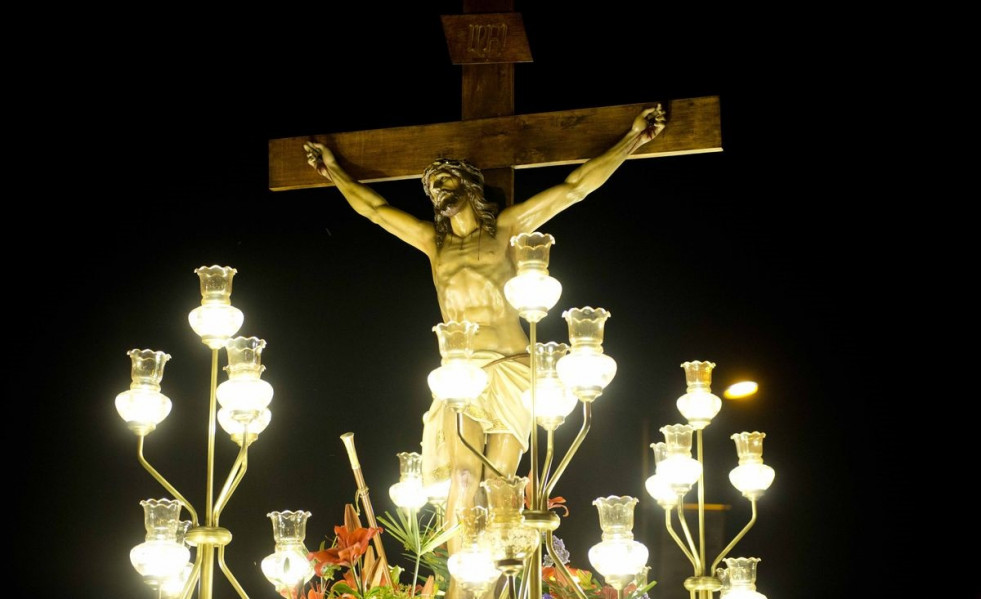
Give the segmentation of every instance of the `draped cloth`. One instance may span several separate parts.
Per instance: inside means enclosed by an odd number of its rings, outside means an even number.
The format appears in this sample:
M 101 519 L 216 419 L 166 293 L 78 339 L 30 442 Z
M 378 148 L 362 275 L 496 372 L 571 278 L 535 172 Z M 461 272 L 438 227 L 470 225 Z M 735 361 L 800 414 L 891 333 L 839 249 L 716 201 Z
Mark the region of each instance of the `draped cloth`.
M 497 352 L 482 350 L 473 352 L 473 360 L 483 367 L 488 376 L 488 386 L 477 400 L 466 407 L 464 415 L 480 423 L 485 434 L 510 434 L 520 443 L 523 452 L 527 451 L 532 427 L 530 406 L 525 403 L 523 393 L 530 385 L 530 368 L 527 357 L 500 360 L 505 356 Z M 423 434 L 422 451 L 423 483 L 427 485 L 449 479 L 452 468 L 452 452 L 447 444 L 456 442 L 457 432 L 455 427 L 445 430 L 449 422 L 455 422 L 455 413 L 444 400 L 434 398 L 429 410 L 423 415 Z

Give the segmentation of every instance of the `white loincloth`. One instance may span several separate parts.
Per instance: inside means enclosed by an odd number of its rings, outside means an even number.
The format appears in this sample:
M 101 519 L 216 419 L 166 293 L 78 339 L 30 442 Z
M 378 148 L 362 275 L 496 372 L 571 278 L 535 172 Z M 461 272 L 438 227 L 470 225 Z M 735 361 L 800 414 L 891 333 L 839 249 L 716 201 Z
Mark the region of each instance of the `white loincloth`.
M 488 385 L 483 394 L 463 411 L 465 415 L 480 423 L 485 434 L 510 434 L 520 443 L 523 452 L 527 451 L 532 427 L 530 406 L 526 405 L 523 399 L 524 391 L 530 387 L 530 369 L 527 356 L 490 363 L 503 358 L 503 354 L 485 350 L 474 352 L 473 359 L 485 368 L 488 376 Z M 423 415 L 424 430 L 422 446 L 424 484 L 429 484 L 449 478 L 451 465 L 449 463 L 452 452 L 442 446 L 456 437 L 456 431 L 439 431 L 442 422 L 447 422 L 445 411 L 451 409 L 445 401 L 434 398 L 429 410 Z

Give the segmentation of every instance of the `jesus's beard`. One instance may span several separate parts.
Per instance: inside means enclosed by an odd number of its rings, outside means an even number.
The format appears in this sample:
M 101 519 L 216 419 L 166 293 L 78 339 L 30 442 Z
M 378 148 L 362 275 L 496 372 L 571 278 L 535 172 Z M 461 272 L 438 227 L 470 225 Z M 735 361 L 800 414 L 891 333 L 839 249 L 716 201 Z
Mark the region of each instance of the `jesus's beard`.
M 457 214 L 466 204 L 468 200 L 466 193 L 458 190 L 440 190 L 434 200 L 434 204 L 438 212 L 445 218 L 450 218 Z

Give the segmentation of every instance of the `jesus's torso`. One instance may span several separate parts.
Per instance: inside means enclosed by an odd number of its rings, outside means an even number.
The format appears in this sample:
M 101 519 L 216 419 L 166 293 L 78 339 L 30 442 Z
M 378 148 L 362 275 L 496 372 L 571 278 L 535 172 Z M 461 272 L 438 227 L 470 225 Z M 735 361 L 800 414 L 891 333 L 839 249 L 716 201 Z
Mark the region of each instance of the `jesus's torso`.
M 503 291 L 505 283 L 516 274 L 509 250 L 509 239 L 505 236 L 492 237 L 486 232 L 478 229 L 463 238 L 448 233 L 441 248 L 432 260 L 432 272 L 443 320 L 470 321 L 478 325 L 474 349 L 493 350 L 507 356 L 527 351 L 528 339 L 521 325 L 518 313 L 507 301 Z

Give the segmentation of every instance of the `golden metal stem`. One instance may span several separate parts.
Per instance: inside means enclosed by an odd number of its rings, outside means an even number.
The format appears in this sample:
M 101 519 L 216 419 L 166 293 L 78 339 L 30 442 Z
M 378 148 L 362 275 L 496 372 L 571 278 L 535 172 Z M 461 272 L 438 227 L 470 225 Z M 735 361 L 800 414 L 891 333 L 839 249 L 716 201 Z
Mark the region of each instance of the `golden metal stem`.
M 531 356 L 530 371 L 530 389 L 531 401 L 530 412 L 531 422 L 530 451 L 530 473 L 528 487 L 531 493 L 528 503 L 534 511 L 544 509 L 545 496 L 539 490 L 538 475 L 538 426 L 536 420 L 536 394 L 537 376 L 536 353 L 537 323 L 533 320 L 529 324 L 529 352 Z M 541 533 L 535 550 L 530 557 L 525 569 L 526 574 L 522 586 L 527 582 L 527 590 L 530 598 L 537 598 L 542 596 L 542 570 Z
M 213 487 L 216 420 L 216 396 L 218 361 L 218 349 L 212 349 L 211 377 L 209 407 L 208 440 L 207 471 L 206 502 L 206 518 L 205 525 L 209 527 L 214 526 L 213 513 Z
M 542 510 L 547 509 L 547 496 L 545 492 L 545 486 L 549 476 L 554 455 L 554 430 L 547 430 L 547 437 L 546 453 L 540 480 L 539 497 L 540 504 L 533 509 Z
M 214 511 L 214 518 L 216 527 L 219 521 L 220 515 L 238 485 L 244 477 L 247 470 L 247 451 L 249 443 L 243 443 L 241 447 L 235 462 L 230 471 L 222 490 L 219 494 Z
M 587 599 L 586 595 L 579 585 L 578 582 L 568 569 L 566 565 L 557 556 L 554 548 L 552 531 L 547 531 L 545 534 L 546 549 L 556 567 L 571 585 L 578 599 Z
M 698 515 L 699 537 L 699 562 L 703 568 L 706 561 L 705 548 L 705 503 L 703 451 L 703 429 L 699 428 L 696 432 L 696 441 L 697 459 L 701 467 L 699 477 L 697 482 L 698 488 Z M 704 569 L 695 572 L 697 577 L 705 574 Z
M 684 515 L 684 503 L 681 497 L 679 497 L 678 508 L 678 512 L 679 520 L 688 543 L 691 549 L 691 555 L 693 559 L 693 563 L 695 570 L 695 576 L 701 576 L 703 571 L 703 563 L 699 560 L 700 551 L 696 548 Z
M 250 599 L 225 563 L 224 554 L 225 547 L 221 545 L 218 549 L 218 563 L 220 568 L 230 583 L 242 599 Z
M 696 559 L 690 551 L 685 547 L 684 543 L 673 528 L 671 521 L 671 512 L 669 509 L 665 509 L 665 525 L 668 532 L 675 541 L 678 546 L 695 568 L 696 566 Z
M 202 553 L 203 558 L 202 560 L 200 593 L 198 599 L 211 599 L 213 594 L 214 574 L 214 545 L 208 544 L 198 545 L 198 551 Z
M 138 440 L 138 459 L 141 464 L 151 475 L 157 481 L 169 492 L 177 499 L 181 501 L 190 514 L 192 522 L 192 526 L 197 526 L 198 522 L 197 514 L 192 505 L 161 475 L 149 463 L 145 458 L 143 452 L 145 435 L 139 435 Z
M 750 498 L 752 508 L 751 517 L 749 521 L 744 527 L 732 540 L 713 562 L 711 567 L 710 572 L 714 572 L 717 566 L 749 530 L 755 523 L 757 516 L 757 504 L 755 498 Z
M 592 402 L 583 402 L 583 422 L 580 430 L 570 446 L 551 479 L 546 485 L 545 496 L 550 496 L 555 486 L 574 455 L 583 441 L 591 425 L 591 408 Z
M 479 450 L 471 445 L 466 439 L 463 434 L 463 414 L 462 410 L 456 410 L 457 435 L 462 444 L 477 457 L 487 467 L 497 476 L 504 479 L 511 479 L 511 477 L 504 474 Z
M 531 401 L 530 412 L 531 422 L 530 451 L 530 463 L 529 486 L 531 493 L 529 504 L 534 509 L 543 509 L 538 498 L 543 494 L 539 492 L 538 475 L 538 451 L 537 447 L 538 431 L 536 420 L 536 387 L 537 381 L 536 352 L 537 323 L 532 320 L 529 324 L 531 364 L 530 362 L 530 387 Z

